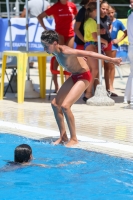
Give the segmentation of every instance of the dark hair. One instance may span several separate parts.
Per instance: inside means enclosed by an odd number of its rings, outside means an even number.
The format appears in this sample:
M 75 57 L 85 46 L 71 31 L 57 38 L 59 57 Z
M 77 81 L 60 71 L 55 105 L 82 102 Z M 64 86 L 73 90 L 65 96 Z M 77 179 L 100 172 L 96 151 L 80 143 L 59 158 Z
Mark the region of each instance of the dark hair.
M 55 40 L 58 44 L 59 41 L 59 38 L 57 32 L 56 32 L 52 30 L 47 30 L 43 32 L 42 31 L 41 40 L 49 44 L 52 44 Z
M 88 2 L 89 4 L 89 0 L 81 0 L 80 5 L 83 6 L 87 4 Z
M 32 154 L 32 150 L 30 146 L 26 144 L 22 144 L 18 146 L 17 146 L 14 151 L 14 162 L 20 163 L 27 162 L 30 160 Z
M 102 4 L 106 4 L 105 3 L 109 5 L 110 4 L 106 1 L 102 1 L 100 4 L 100 8 L 102 5 Z
M 86 9 L 85 16 L 85 21 L 90 17 L 90 13 L 97 9 L 97 3 L 96 2 L 92 2 L 88 4 L 88 8 Z

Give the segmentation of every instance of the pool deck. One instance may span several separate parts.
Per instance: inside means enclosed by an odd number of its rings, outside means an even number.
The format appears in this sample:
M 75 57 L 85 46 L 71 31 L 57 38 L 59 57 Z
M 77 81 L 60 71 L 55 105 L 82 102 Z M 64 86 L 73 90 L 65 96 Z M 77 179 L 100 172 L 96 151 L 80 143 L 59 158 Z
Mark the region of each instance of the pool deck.
M 88 106 L 83 102 L 82 97 L 72 106 L 72 110 L 74 114 L 75 118 L 77 135 L 79 140 L 79 144 L 73 147 L 80 148 L 100 152 L 106 153 L 111 155 L 129 158 L 133 158 L 133 106 L 123 104 L 123 97 L 127 79 L 129 72 L 129 65 L 121 65 L 121 71 L 123 75 L 123 79 L 121 81 L 116 69 L 116 75 L 114 84 L 116 92 L 120 97 L 114 97 L 115 102 L 115 106 Z M 48 99 L 49 90 L 51 78 L 51 74 L 49 70 L 49 63 L 47 63 L 47 94 L 46 99 L 25 99 L 24 104 L 18 104 L 14 93 L 7 93 L 3 100 L 0 101 L 0 132 L 11 133 L 45 141 L 51 142 L 58 138 L 59 134 L 58 130 L 51 107 L 50 102 Z M 39 84 L 37 64 L 35 62 L 35 68 L 30 70 L 30 74 L 35 90 L 39 92 Z M 52 94 L 51 99 L 55 96 Z M 67 132 L 69 133 L 67 127 L 66 125 Z M 104 84 L 104 78 L 103 80 L 103 86 Z M 60 77 L 59 80 L 60 83 Z

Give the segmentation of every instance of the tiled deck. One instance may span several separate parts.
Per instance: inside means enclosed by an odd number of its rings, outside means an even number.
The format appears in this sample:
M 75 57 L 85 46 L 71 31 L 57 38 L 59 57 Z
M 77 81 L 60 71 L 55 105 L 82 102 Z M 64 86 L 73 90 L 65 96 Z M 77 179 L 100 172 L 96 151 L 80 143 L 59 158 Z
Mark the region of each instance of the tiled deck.
M 72 109 L 75 117 L 77 134 L 78 135 L 79 143 L 76 147 L 91 150 L 103 152 L 113 155 L 125 157 L 132 158 L 133 152 L 133 107 L 123 104 L 123 98 L 126 81 L 129 73 L 129 66 L 122 66 L 121 68 L 124 75 L 123 81 L 122 79 L 121 81 L 116 72 L 115 85 L 116 91 L 120 96 L 114 98 L 115 102 L 116 102 L 114 106 L 99 106 L 101 107 L 93 106 L 89 106 L 84 103 L 81 99 L 72 106 Z M 51 77 L 48 66 L 47 73 L 47 95 L 46 99 L 26 99 L 23 104 L 18 104 L 14 94 L 8 93 L 4 99 L 5 100 L 0 101 L 0 128 L 1 132 L 15 133 L 21 135 L 28 137 L 46 140 L 50 141 L 59 135 L 58 130 L 51 107 L 50 103 L 47 99 L 48 99 L 48 95 Z M 38 77 L 38 69 L 31 69 L 30 71 L 32 80 L 36 90 L 39 90 Z M 51 130 L 51 132 L 48 131 Z

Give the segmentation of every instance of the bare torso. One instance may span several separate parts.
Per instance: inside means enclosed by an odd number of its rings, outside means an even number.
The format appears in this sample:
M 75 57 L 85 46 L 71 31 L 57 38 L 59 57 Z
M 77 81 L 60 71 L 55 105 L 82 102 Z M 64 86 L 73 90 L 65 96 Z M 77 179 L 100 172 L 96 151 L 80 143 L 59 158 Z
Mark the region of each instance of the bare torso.
M 84 72 L 89 71 L 89 68 L 84 58 L 82 57 L 77 57 L 77 55 L 75 54 L 69 54 L 69 50 L 70 48 L 64 45 L 63 46 L 59 46 L 59 48 L 60 52 L 56 53 L 53 54 L 55 55 L 58 62 L 65 70 L 73 74 L 79 74 Z M 73 50 L 74 52 L 74 49 Z

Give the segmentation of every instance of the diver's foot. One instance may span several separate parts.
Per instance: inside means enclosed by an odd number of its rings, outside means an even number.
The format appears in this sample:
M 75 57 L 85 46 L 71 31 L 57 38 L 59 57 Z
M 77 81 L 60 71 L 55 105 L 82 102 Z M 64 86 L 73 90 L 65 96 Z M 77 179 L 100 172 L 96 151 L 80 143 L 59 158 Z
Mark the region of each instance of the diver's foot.
M 52 142 L 53 145 L 57 145 L 62 143 L 62 139 L 60 138 L 58 139 L 54 142 Z
M 63 144 L 67 142 L 68 142 L 68 138 L 66 137 L 64 138 L 60 138 L 56 140 L 56 141 L 52 143 L 54 145 Z
M 70 141 L 64 146 L 69 147 L 71 147 L 77 144 L 78 144 L 78 140 L 76 140 L 70 139 Z

